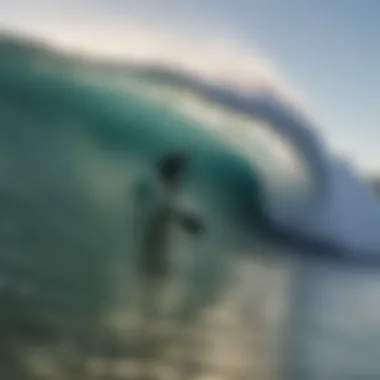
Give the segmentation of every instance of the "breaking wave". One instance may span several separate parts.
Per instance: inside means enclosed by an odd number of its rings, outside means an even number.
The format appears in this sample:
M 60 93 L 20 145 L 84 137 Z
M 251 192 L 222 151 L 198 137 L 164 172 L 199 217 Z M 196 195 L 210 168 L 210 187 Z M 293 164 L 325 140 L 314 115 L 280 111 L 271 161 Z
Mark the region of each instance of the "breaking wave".
M 251 265 L 236 259 L 235 251 L 253 250 L 252 241 L 262 244 L 260 215 L 261 209 L 280 225 L 297 235 L 333 243 L 348 256 L 377 252 L 380 242 L 377 231 L 380 214 L 376 198 L 351 169 L 332 155 L 304 112 L 268 81 L 252 80 L 245 71 L 240 78 L 196 64 L 190 59 L 181 64 L 168 56 L 160 60 L 144 57 L 121 61 L 76 54 L 26 39 L 6 35 L 0 41 L 0 141 L 1 147 L 0 188 L 2 215 L 0 235 L 8 246 L 1 258 L 0 289 L 7 305 L 0 328 L 5 337 L 3 347 L 14 343 L 16 335 L 20 347 L 44 335 L 65 340 L 87 337 L 99 332 L 99 316 L 116 308 L 112 318 L 122 313 L 124 323 L 134 321 L 139 310 L 138 294 L 142 286 L 135 271 L 138 252 L 139 225 L 155 207 L 157 186 L 153 165 L 164 155 L 180 151 L 190 155 L 192 162 L 182 184 L 180 203 L 201 216 L 208 230 L 202 241 L 195 241 L 180 233 L 174 238 L 173 275 L 168 303 L 174 319 L 181 325 L 194 321 L 214 303 L 222 303 L 221 319 L 240 324 L 253 310 L 241 310 L 242 293 L 234 292 L 233 268 L 237 267 L 237 278 Z M 236 357 L 228 370 L 232 373 L 271 373 L 277 365 L 272 345 L 266 369 L 251 368 L 249 358 L 243 366 Z M 281 313 L 275 308 L 267 332 L 271 343 Z M 229 306 L 226 293 L 237 304 L 234 316 L 225 313 Z M 133 334 L 124 324 L 122 329 L 129 343 Z M 268 276 L 272 285 L 281 275 Z M 137 193 L 141 183 L 148 193 Z M 244 297 L 252 297 L 245 284 Z M 244 346 L 241 352 L 253 353 Z

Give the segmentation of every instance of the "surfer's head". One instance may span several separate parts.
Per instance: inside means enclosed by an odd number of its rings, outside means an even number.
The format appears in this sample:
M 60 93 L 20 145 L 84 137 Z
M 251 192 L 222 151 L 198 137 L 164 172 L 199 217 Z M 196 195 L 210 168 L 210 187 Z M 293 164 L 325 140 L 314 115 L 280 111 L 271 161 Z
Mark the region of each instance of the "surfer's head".
M 181 175 L 187 168 L 189 166 L 190 158 L 189 156 L 183 153 L 175 153 L 163 157 L 159 160 L 158 165 L 158 169 L 160 178 L 165 184 L 169 186 L 173 186 L 178 185 L 179 180 Z

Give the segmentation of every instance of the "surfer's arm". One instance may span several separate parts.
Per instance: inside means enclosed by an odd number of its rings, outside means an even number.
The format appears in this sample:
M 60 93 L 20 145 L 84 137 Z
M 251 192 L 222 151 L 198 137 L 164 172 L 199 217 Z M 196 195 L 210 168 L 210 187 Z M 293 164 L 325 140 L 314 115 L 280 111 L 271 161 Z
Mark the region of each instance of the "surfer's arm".
M 177 224 L 187 232 L 191 233 L 192 234 L 199 234 L 203 232 L 205 228 L 201 218 L 194 214 L 189 212 L 183 211 L 177 211 L 174 215 L 174 219 Z

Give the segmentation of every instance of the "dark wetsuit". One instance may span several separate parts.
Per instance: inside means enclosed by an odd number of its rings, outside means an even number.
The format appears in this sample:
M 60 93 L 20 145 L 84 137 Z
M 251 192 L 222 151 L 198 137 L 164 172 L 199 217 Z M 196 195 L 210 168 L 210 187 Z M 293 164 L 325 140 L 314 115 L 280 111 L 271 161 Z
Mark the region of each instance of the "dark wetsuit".
M 141 273 L 145 276 L 159 278 L 165 277 L 168 273 L 169 263 L 169 258 L 170 230 L 173 218 L 172 201 L 169 196 L 166 196 L 153 212 L 143 229 L 140 263 L 141 267 Z

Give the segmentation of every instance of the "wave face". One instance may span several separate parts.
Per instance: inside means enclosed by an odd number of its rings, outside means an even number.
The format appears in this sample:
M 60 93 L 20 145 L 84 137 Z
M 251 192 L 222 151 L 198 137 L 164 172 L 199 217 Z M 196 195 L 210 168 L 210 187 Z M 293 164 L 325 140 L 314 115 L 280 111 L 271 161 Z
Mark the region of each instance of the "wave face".
M 289 291 L 295 268 L 288 256 L 273 254 L 276 241 L 268 240 L 259 216 L 264 209 L 280 222 L 296 226 L 308 221 L 307 228 L 312 229 L 309 216 L 315 214 L 323 203 L 329 181 L 329 158 L 315 133 L 305 128 L 301 116 L 289 116 L 268 94 L 242 93 L 168 66 L 137 63 L 119 64 L 55 52 L 39 44 L 7 37 L 0 41 L 0 139 L 2 158 L 0 177 L 3 214 L 1 228 L 4 246 L 0 267 L 0 293 L 3 313 L 0 325 L 4 378 L 24 378 L 44 372 L 72 379 L 85 373 L 88 379 L 100 371 L 118 371 L 127 379 L 149 376 L 154 379 L 180 376 L 191 379 L 199 375 L 220 376 L 224 379 L 271 379 L 283 374 L 286 366 L 278 350 L 289 305 Z M 201 217 L 207 233 L 197 238 L 176 229 L 169 252 L 171 276 L 159 282 L 141 278 L 137 270 L 143 227 L 164 196 L 154 168 L 162 156 L 185 151 L 192 159 L 183 179 L 178 204 Z M 147 296 L 159 309 L 147 312 L 144 302 Z M 313 289 L 319 289 L 319 274 L 309 279 Z M 281 132 L 281 123 L 287 124 L 286 133 Z
M 24 378 L 44 372 L 69 378 L 86 375 L 89 379 L 103 371 L 120 371 L 125 378 L 136 379 L 139 375 L 167 379 L 169 375 L 191 378 L 200 375 L 218 375 L 233 379 L 252 374 L 275 377 L 278 366 L 274 343 L 278 317 L 271 309 L 280 307 L 278 302 L 257 312 L 251 306 L 271 299 L 248 291 L 252 271 L 258 271 L 246 256 L 237 252 L 252 251 L 252 242 L 259 239 L 259 234 L 251 233 L 259 223 L 255 218 L 255 210 L 262 206 L 260 187 L 266 185 L 274 203 L 281 204 L 276 182 L 276 171 L 287 168 L 289 175 L 300 180 L 284 182 L 283 188 L 289 199 L 296 192 L 307 194 L 308 181 L 284 159 L 279 160 L 268 151 L 261 165 L 266 170 L 253 168 L 252 162 L 263 154 L 258 150 L 271 148 L 270 137 L 262 137 L 269 147 L 256 143 L 258 151 L 248 161 L 239 135 L 233 139 L 228 136 L 231 121 L 250 128 L 252 120 L 236 114 L 208 96 L 195 80 L 169 68 L 127 64 L 117 66 L 53 52 L 42 45 L 7 38 L 0 45 L 0 107 L 2 155 L 1 182 L 3 216 L 1 233 L 6 246 L 1 256 L 0 277 L 4 315 L 0 326 L 2 337 L 4 378 Z M 144 224 L 161 201 L 161 187 L 154 169 L 160 157 L 173 152 L 186 152 L 191 158 L 191 164 L 183 179 L 178 205 L 201 216 L 207 232 L 198 239 L 176 230 L 169 252 L 170 277 L 157 283 L 138 274 L 141 236 Z M 268 262 L 256 275 L 264 280 L 262 273 L 278 273 L 278 264 Z M 158 302 L 160 309 L 150 313 L 145 308 L 146 297 L 151 297 L 151 306 Z M 245 337 L 248 325 L 256 324 L 255 330 L 266 332 Z M 281 289 L 282 275 L 275 275 L 276 289 Z M 265 130 L 258 121 L 257 139 Z M 261 355 L 257 364 L 252 365 L 252 356 Z M 264 317 L 261 313 L 271 313 L 271 318 Z M 301 184 L 293 191 L 293 183 Z

